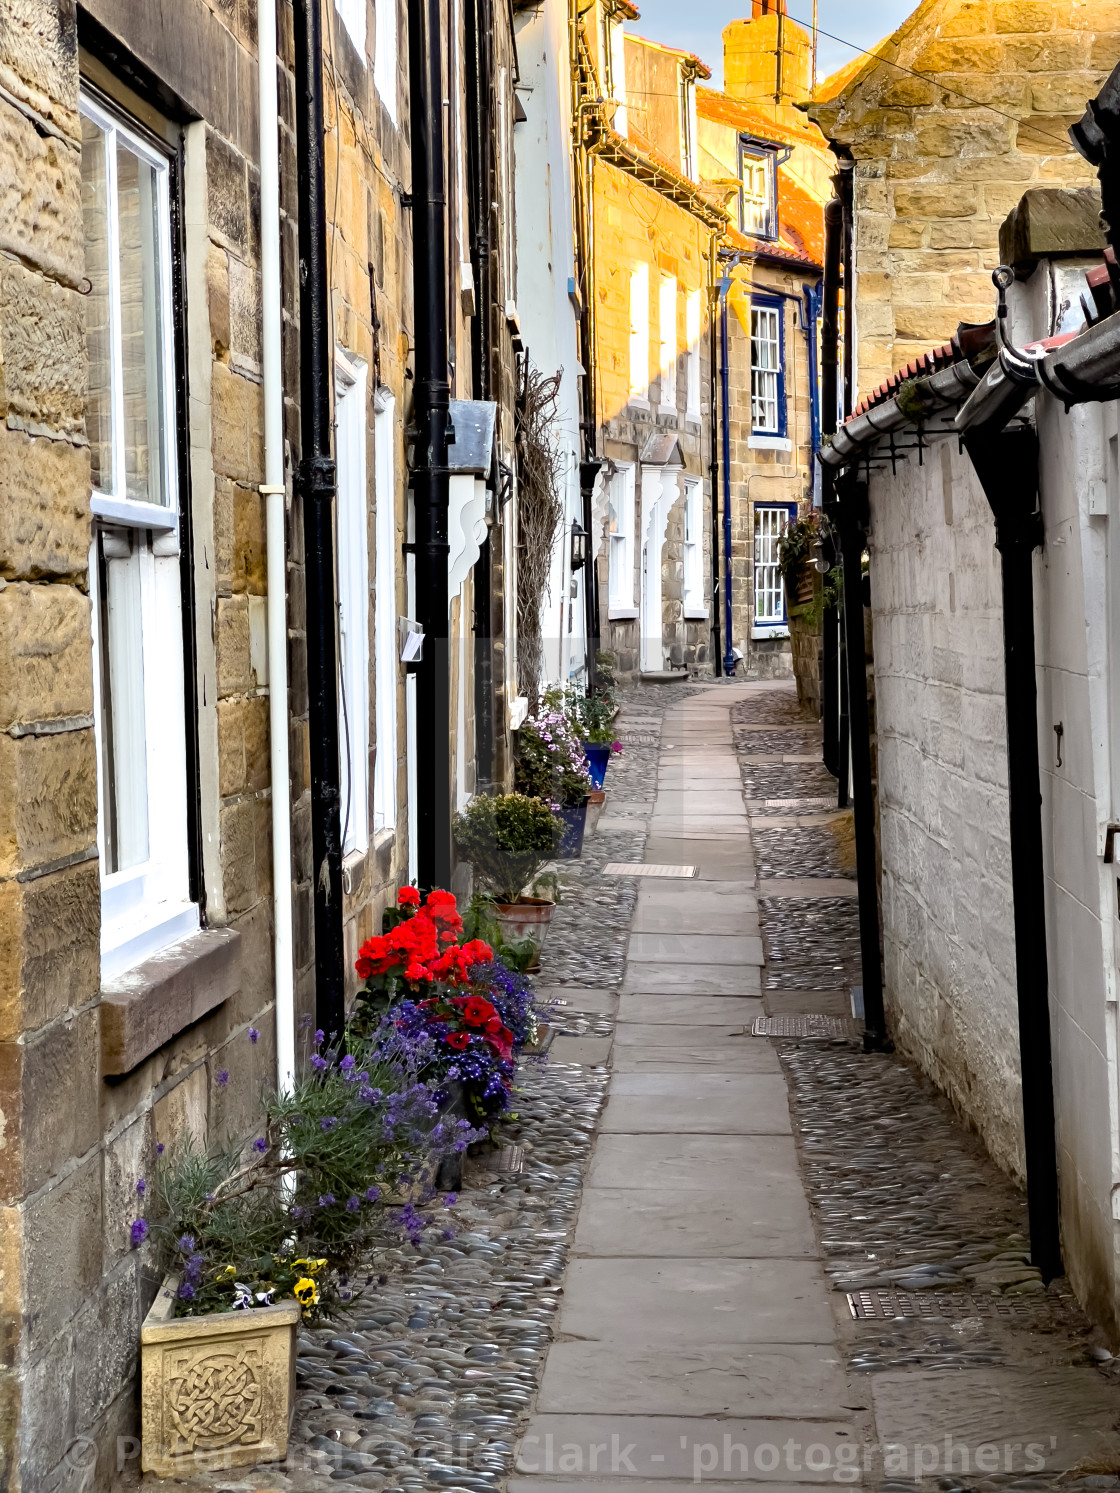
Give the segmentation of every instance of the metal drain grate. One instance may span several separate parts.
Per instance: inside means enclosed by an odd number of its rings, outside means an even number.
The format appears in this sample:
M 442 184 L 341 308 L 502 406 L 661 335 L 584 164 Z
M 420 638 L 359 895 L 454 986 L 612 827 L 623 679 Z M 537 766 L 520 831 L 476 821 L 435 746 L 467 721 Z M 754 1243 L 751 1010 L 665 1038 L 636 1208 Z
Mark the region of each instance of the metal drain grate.
M 517 1174 L 523 1170 L 525 1155 L 524 1149 L 518 1145 L 509 1145 L 502 1148 L 495 1159 L 490 1164 L 490 1169 L 498 1173 L 507 1174 Z
M 752 1036 L 783 1038 L 808 1037 L 835 1038 L 857 1037 L 862 1035 L 862 1024 L 852 1019 L 821 1014 L 787 1014 L 775 1016 L 760 1016 L 755 1018 L 752 1029 Z
M 881 1320 L 938 1318 L 956 1320 L 972 1317 L 987 1319 L 1012 1319 L 1030 1315 L 1029 1298 L 1010 1298 L 994 1294 L 948 1293 L 927 1292 L 911 1293 L 886 1290 L 867 1290 L 847 1293 L 848 1306 L 853 1318 Z
M 807 797 L 801 798 L 762 799 L 761 803 L 764 808 L 771 809 L 781 808 L 794 809 L 836 809 L 836 800 L 831 797 L 821 797 L 815 798 Z
M 602 875 L 606 876 L 694 878 L 697 874 L 697 867 L 690 865 L 679 865 L 623 862 L 625 863 L 608 863 L 602 869 Z
M 657 745 L 660 740 L 659 736 L 643 733 L 633 733 L 624 731 L 619 733 L 618 739 L 623 745 L 644 746 L 650 746 Z

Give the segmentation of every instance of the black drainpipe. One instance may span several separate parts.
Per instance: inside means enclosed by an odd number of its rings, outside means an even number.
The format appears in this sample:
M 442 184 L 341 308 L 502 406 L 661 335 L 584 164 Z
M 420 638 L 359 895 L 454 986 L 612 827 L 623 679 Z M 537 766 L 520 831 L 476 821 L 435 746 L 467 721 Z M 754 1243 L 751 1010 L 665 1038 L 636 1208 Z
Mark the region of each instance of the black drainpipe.
M 821 329 L 821 438 L 834 435 L 837 427 L 839 357 L 839 301 L 841 277 L 843 210 L 841 202 L 835 196 L 824 208 L 825 237 Z M 839 739 L 839 610 L 835 605 L 825 608 L 822 621 L 822 685 L 823 763 L 835 777 L 840 773 Z M 822 506 L 826 509 L 832 500 L 833 469 L 821 462 Z M 831 536 L 827 534 L 821 537 L 824 559 L 833 564 L 838 559 Z
M 311 785 L 314 929 L 317 1025 L 330 1037 L 341 1034 L 345 1018 L 336 624 L 333 527 L 336 478 L 331 449 L 331 325 L 328 299 L 320 7 L 317 0 L 294 0 L 294 22 L 298 187 L 301 457 L 296 484 L 302 506 L 305 553 L 306 631 Z
M 1015 427 L 997 434 L 979 429 L 964 436 L 964 443 L 992 510 L 1002 571 L 1009 812 L 1009 843 L 1012 883 L 1025 1158 L 1032 1261 L 1047 1281 L 1062 1273 L 1048 978 L 1034 635 L 1033 550 L 1043 542 L 1042 520 L 1038 505 L 1038 440 L 1033 428 Z
M 486 401 L 491 399 L 491 318 L 493 302 L 491 252 L 491 175 L 493 116 L 491 81 L 492 27 L 489 0 L 470 0 L 465 13 L 467 84 L 472 107 L 468 122 L 468 183 L 471 256 L 475 287 L 475 313 L 471 322 L 472 379 L 475 399 Z M 487 793 L 493 788 L 495 739 L 495 704 L 493 683 L 491 538 L 494 530 L 489 525 L 473 572 L 475 657 L 475 743 L 478 792 Z
M 417 679 L 417 877 L 422 888 L 449 887 L 451 875 L 450 663 L 448 617 L 448 485 L 447 448 L 449 438 L 448 319 L 446 300 L 445 199 L 440 0 L 408 0 L 415 327 L 415 462 L 411 475 L 415 512 L 415 562 L 417 613 L 425 635 Z
M 582 518 L 582 525 L 585 531 L 586 557 L 584 571 L 584 601 L 586 648 L 586 689 L 589 694 L 595 690 L 597 682 L 596 655 L 600 648 L 600 628 L 597 560 L 594 556 L 593 519 L 593 495 L 595 483 L 603 464 L 601 458 L 580 461 L 579 470 Z
M 847 476 L 837 479 L 834 517 L 839 533 L 843 564 L 843 598 L 855 846 L 857 859 L 858 905 L 865 1023 L 864 1050 L 891 1050 L 885 1022 L 879 927 L 879 905 L 874 802 L 865 647 L 862 560 L 868 522 L 866 486 Z

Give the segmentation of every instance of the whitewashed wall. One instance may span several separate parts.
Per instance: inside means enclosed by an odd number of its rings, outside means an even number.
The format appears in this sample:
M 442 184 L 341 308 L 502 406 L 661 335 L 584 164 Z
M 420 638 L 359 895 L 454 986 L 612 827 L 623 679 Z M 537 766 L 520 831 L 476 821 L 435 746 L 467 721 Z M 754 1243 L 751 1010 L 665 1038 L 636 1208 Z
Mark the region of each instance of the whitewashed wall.
M 1021 1179 L 1023 1167 L 1006 773 L 1001 576 L 990 509 L 967 459 L 950 436 L 918 460 L 871 473 L 871 573 L 879 763 L 886 998 L 896 1041 L 948 1093 L 1003 1168 Z M 1042 394 L 1032 410 L 1040 441 L 1040 486 L 1045 542 L 1035 559 L 1035 627 L 1047 926 L 1064 1256 L 1076 1292 L 1095 1317 L 1120 1329 L 1120 1097 L 1117 1074 L 1120 866 L 1103 862 L 1106 826 L 1120 821 L 1120 429 L 1116 405 L 1066 410 Z M 1014 328 L 1017 341 L 1048 334 L 1047 315 L 1066 304 L 1056 277 L 1044 265 L 1020 294 Z
M 874 638 L 886 998 L 895 1041 L 949 1094 L 1003 1168 L 1021 1177 L 1023 1164 L 1007 800 L 1000 567 L 988 504 L 955 438 L 944 438 L 918 463 L 915 455 L 900 463 L 897 477 L 887 469 L 871 473 L 871 586 Z

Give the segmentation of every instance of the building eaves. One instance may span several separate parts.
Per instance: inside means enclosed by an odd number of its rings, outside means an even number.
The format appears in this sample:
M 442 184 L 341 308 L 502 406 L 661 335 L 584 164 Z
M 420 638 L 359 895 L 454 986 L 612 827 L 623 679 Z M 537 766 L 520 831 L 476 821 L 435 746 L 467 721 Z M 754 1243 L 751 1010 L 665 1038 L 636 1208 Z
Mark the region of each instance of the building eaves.
M 727 214 L 717 198 L 703 187 L 685 176 L 652 146 L 625 138 L 607 125 L 600 129 L 592 143 L 594 153 L 694 215 L 710 229 L 724 231 L 730 226 Z
M 871 451 L 880 439 L 908 426 L 920 426 L 926 418 L 960 408 L 980 383 L 984 369 L 995 357 L 997 332 L 995 321 L 987 324 L 962 324 L 953 339 L 905 365 L 862 401 L 821 451 L 821 460 L 833 469 L 849 466 Z

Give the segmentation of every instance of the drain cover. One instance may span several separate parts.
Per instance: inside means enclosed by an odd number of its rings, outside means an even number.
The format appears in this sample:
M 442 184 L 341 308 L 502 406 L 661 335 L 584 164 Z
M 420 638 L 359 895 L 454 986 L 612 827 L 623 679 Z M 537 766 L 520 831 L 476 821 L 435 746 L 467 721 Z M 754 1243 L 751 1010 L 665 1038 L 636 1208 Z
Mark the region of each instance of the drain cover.
M 838 1038 L 855 1037 L 862 1035 L 862 1024 L 852 1019 L 821 1014 L 786 1014 L 774 1016 L 760 1016 L 755 1018 L 752 1029 L 752 1036 L 784 1038 L 805 1037 Z
M 691 878 L 697 876 L 697 867 L 689 865 L 679 865 L 623 862 L 625 863 L 608 863 L 602 869 L 603 876 L 656 877 Z
M 522 1147 L 517 1145 L 509 1145 L 502 1148 L 490 1164 L 490 1169 L 496 1172 L 506 1174 L 515 1174 L 522 1171 L 524 1164 L 524 1151 Z
M 821 797 L 817 798 L 806 797 L 802 798 L 783 798 L 767 799 L 761 800 L 763 808 L 812 809 L 823 809 L 836 808 L 835 798 L 829 797 Z
M 1029 1298 L 1010 1298 L 994 1294 L 942 1293 L 931 1292 L 909 1293 L 886 1290 L 868 1290 L 846 1294 L 852 1318 L 879 1320 L 905 1318 L 916 1319 L 939 1318 L 959 1320 L 969 1317 L 1010 1319 L 1029 1315 Z
M 618 738 L 624 745 L 647 746 L 657 745 L 660 740 L 659 736 L 641 733 L 624 732 L 620 733 Z

